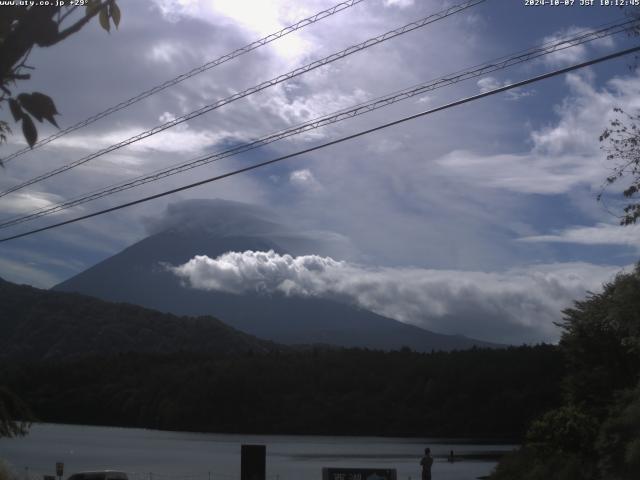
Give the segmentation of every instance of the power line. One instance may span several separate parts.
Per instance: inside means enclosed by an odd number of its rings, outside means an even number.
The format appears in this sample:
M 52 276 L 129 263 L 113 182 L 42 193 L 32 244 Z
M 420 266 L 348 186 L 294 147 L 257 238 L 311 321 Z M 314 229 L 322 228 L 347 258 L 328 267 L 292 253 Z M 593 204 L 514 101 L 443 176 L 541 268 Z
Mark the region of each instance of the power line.
M 619 23 L 610 22 L 596 30 L 587 30 L 574 37 L 568 37 L 562 40 L 548 43 L 478 65 L 468 69 L 449 74 L 436 80 L 413 86 L 312 120 L 297 126 L 277 132 L 253 141 L 217 153 L 213 155 L 209 154 L 177 165 L 169 167 L 91 192 L 59 204 L 38 209 L 27 214 L 0 222 L 0 229 L 6 228 L 65 210 L 101 198 L 187 171 L 213 162 L 249 151 L 288 137 L 301 134 L 312 130 L 376 110 L 430 91 L 493 72 L 598 39 L 634 28 L 640 23 L 635 20 L 626 20 Z
M 165 130 L 200 116 L 225 105 L 301 75 L 315 69 L 350 55 L 435 22 L 488 0 L 471 0 L 464 3 L 453 6 L 442 11 L 428 16 L 355 45 L 277 77 L 208 105 L 120 142 L 93 153 L 80 159 L 19 184 L 0 192 L 1 197 L 69 170 L 96 158 L 161 132 Z
M 358 4 L 365 0 L 349 0 L 340 3 L 330 8 L 317 13 L 283 29 L 253 42 L 193 69 L 174 78 L 166 81 L 122 102 L 73 125 L 65 128 L 34 144 L 31 148 L 27 146 L 15 152 L 0 160 L 0 164 L 6 163 L 23 154 L 45 145 L 67 134 L 89 125 L 96 121 L 136 103 L 150 96 L 215 67 L 270 43 L 287 35 Z
M 421 117 L 487 97 L 579 69 L 640 51 L 640 46 L 624 50 L 588 61 L 521 81 L 456 101 L 365 130 L 328 142 L 269 160 L 193 183 L 112 207 L 54 224 L 0 239 L 0 243 L 20 238 L 44 231 L 115 211 L 200 186 L 206 184 L 253 170 L 334 145 Z

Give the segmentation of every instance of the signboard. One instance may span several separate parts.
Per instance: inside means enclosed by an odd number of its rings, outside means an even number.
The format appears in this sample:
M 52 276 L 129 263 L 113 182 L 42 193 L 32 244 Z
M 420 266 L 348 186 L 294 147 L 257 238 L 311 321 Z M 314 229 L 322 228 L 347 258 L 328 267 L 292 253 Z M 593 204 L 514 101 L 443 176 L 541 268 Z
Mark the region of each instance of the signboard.
M 266 476 L 266 445 L 241 445 L 241 480 L 265 480 Z
M 323 480 L 396 480 L 397 475 L 395 469 L 382 469 L 360 468 L 322 468 Z
M 62 477 L 63 475 L 64 467 L 64 463 L 62 462 L 57 462 L 56 465 L 56 474 L 58 477 Z

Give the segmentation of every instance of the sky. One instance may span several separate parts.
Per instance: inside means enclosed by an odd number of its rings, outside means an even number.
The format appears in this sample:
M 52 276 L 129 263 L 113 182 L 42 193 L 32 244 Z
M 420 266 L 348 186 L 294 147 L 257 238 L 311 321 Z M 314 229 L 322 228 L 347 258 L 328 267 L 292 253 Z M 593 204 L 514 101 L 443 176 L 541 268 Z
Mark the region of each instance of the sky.
M 261 287 L 295 294 L 342 295 L 362 307 L 442 333 L 456 333 L 510 343 L 557 341 L 562 310 L 634 264 L 640 251 L 640 226 L 618 226 L 621 185 L 607 189 L 604 203 L 595 200 L 613 164 L 606 160 L 598 138 L 619 106 L 632 111 L 640 106 L 640 77 L 631 67 L 634 57 L 625 57 L 430 115 L 267 167 L 86 221 L 0 244 L 0 278 L 48 289 L 147 236 L 149 219 L 161 219 L 176 205 L 191 199 L 225 199 L 266 207 L 286 223 L 328 241 L 318 255 L 289 257 L 267 252 L 233 252 L 221 259 L 197 258 L 175 270 L 189 288 L 238 290 L 255 287 L 257 261 Z M 490 0 L 484 3 L 235 102 L 193 120 L 0 199 L 0 218 L 7 219 L 146 173 L 251 140 L 349 106 L 624 17 L 616 6 L 525 6 L 524 1 Z M 95 21 L 57 46 L 35 49 L 29 59 L 33 79 L 16 84 L 16 92 L 42 91 L 55 99 L 60 127 L 69 126 L 119 102 L 337 3 L 333 0 L 119 0 L 123 21 L 108 34 Z M 239 91 L 455 4 L 447 0 L 366 0 L 357 5 L 199 75 L 10 162 L 0 170 L 0 188 L 5 189 Z M 465 97 L 633 45 L 634 39 L 621 34 L 427 93 L 380 110 L 44 218 L 1 231 L 8 235 L 71 218 L 309 147 Z M 1 149 L 4 155 L 25 146 L 17 133 Z M 38 124 L 41 139 L 56 131 L 51 125 Z M 13 123 L 4 109 L 0 117 Z

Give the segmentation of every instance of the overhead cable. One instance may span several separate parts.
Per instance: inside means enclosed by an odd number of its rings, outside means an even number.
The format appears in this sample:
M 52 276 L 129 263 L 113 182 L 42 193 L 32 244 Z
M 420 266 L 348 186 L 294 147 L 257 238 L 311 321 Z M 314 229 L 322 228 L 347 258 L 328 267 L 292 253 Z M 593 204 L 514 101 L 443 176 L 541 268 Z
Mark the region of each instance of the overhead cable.
M 292 33 L 360 3 L 365 0 L 347 0 L 297 22 L 277 32 L 273 33 L 211 61 L 153 87 L 134 96 L 71 126 L 64 128 L 37 142 L 31 147 L 25 147 L 0 160 L 0 163 L 7 163 L 15 158 L 47 144 L 67 134 L 87 126 L 105 117 L 130 106 L 150 96 L 215 67 L 270 43 Z
M 28 186 L 62 173 L 81 165 L 101 156 L 119 149 L 144 139 L 180 124 L 198 117 L 223 106 L 286 81 L 350 55 L 435 22 L 488 0 L 471 0 L 464 3 L 456 5 L 375 37 L 306 65 L 230 96 L 152 128 L 120 142 L 107 147 L 75 161 L 57 168 L 0 192 L 0 198 Z
M 0 222 L 0 229 L 6 228 L 52 214 L 107 196 L 152 182 L 261 147 L 279 140 L 304 133 L 315 129 L 370 112 L 422 94 L 466 80 L 484 75 L 598 39 L 634 28 L 640 24 L 637 20 L 627 20 L 595 30 L 589 30 L 572 37 L 552 42 L 497 59 L 417 85 L 320 117 L 304 123 L 234 147 L 214 154 L 208 154 L 194 159 L 97 190 L 58 204 L 40 208 L 30 213 Z
M 567 67 L 498 88 L 437 107 L 368 129 L 331 141 L 312 147 L 242 168 L 186 185 L 95 212 L 50 225 L 0 239 L 1 243 L 31 235 L 63 226 L 139 204 L 237 175 L 308 153 L 319 150 L 415 119 L 513 89 L 613 59 L 640 51 L 640 46 L 620 51 L 585 62 Z

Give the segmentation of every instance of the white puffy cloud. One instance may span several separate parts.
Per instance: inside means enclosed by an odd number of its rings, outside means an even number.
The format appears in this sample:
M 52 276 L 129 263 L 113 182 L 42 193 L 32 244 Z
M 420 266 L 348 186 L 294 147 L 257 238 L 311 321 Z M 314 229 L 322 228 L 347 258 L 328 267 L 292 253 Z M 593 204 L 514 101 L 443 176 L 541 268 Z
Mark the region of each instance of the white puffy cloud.
M 313 174 L 309 169 L 303 169 L 297 170 L 291 172 L 289 176 L 290 182 L 296 187 L 304 191 L 309 192 L 318 192 L 322 190 L 322 186 L 317 180 Z
M 414 0 L 384 0 L 385 7 L 386 6 L 393 6 L 401 8 L 407 8 L 414 5 Z
M 561 311 L 571 305 L 573 300 L 584 298 L 587 291 L 596 291 L 619 271 L 619 267 L 576 263 L 537 265 L 515 268 L 500 272 L 442 270 L 418 268 L 386 268 L 365 266 L 316 255 L 293 256 L 274 253 L 274 251 L 229 252 L 214 259 L 198 255 L 183 265 L 167 267 L 192 288 L 240 294 L 252 292 L 308 297 L 313 296 L 345 301 L 394 319 L 443 333 L 461 333 L 487 340 L 508 342 L 556 340 L 559 332 L 553 323 L 561 319 Z
M 558 121 L 533 131 L 530 136 L 533 144 L 532 152 L 551 157 L 555 156 L 568 155 L 582 156 L 589 155 L 591 161 L 597 160 L 599 164 L 602 157 L 598 138 L 601 132 L 607 127 L 613 113 L 613 108 L 620 105 L 626 105 L 632 102 L 637 102 L 637 96 L 640 91 L 640 77 L 635 76 L 632 81 L 619 84 L 609 83 L 608 87 L 599 90 L 594 87 L 594 77 L 588 72 L 584 74 L 569 74 L 565 77 L 567 85 L 571 92 L 560 105 L 556 106 L 556 111 L 559 117 Z
M 482 94 L 483 93 L 500 87 L 504 84 L 496 79 L 496 78 L 490 76 L 484 77 L 478 80 L 477 84 Z
M 562 66 L 566 66 L 581 62 L 586 59 L 587 51 L 587 46 L 583 44 L 574 47 L 558 51 L 546 56 L 542 57 L 544 62 L 548 65 L 556 67 Z M 544 38 L 542 43 L 557 43 L 582 31 L 583 29 L 574 26 L 562 30 Z
M 485 93 L 508 85 L 512 82 L 510 80 L 500 81 L 494 77 L 488 76 L 489 77 L 484 77 L 477 81 L 477 85 L 481 93 Z M 518 100 L 525 97 L 531 96 L 535 94 L 535 90 L 524 90 L 520 88 L 505 91 L 504 94 L 508 100 Z
M 307 122 L 319 117 L 336 112 L 363 102 L 371 97 L 362 88 L 357 88 L 348 93 L 331 88 L 332 77 L 325 71 L 320 71 L 309 74 L 318 90 L 305 92 L 299 84 L 291 83 L 273 89 L 268 96 L 249 97 L 249 101 L 262 112 L 279 118 L 289 126 Z M 304 133 L 303 138 L 316 138 L 324 136 L 321 130 Z
M 594 41 L 569 48 L 563 49 L 542 57 L 542 60 L 546 65 L 554 67 L 562 67 L 586 61 L 590 50 L 596 48 L 610 48 L 614 46 L 614 41 L 612 37 L 605 37 Z M 542 42 L 543 44 L 552 43 L 557 43 L 572 37 L 586 34 L 593 31 L 593 29 L 575 26 L 570 26 L 545 37 Z

